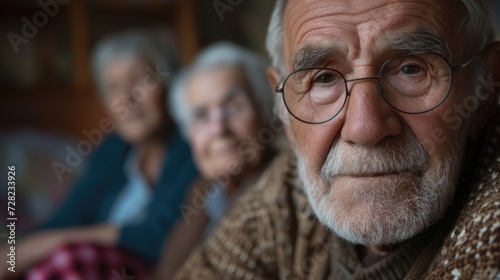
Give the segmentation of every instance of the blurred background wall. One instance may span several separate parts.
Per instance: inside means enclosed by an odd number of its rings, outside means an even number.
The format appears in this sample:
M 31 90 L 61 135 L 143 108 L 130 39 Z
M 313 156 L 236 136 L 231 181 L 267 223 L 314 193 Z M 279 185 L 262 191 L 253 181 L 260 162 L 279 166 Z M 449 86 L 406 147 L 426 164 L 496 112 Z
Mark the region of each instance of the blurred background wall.
M 90 54 L 96 41 L 117 31 L 133 28 L 140 28 L 157 31 L 164 34 L 172 33 L 180 52 L 181 61 L 188 63 L 201 48 L 220 40 L 229 40 L 258 51 L 265 55 L 264 47 L 265 33 L 274 2 L 269 0 L 3 0 L 0 6 L 0 28 L 1 32 L 0 51 L 0 170 L 4 179 L 7 172 L 7 165 L 17 165 L 17 205 L 18 215 L 24 217 L 18 222 L 21 231 L 30 228 L 48 215 L 63 197 L 67 188 L 84 165 L 87 156 L 81 156 L 81 161 L 71 167 L 71 171 L 58 176 L 54 170 L 54 162 L 64 163 L 71 152 L 76 150 L 83 141 L 91 142 L 86 132 L 99 129 L 100 122 L 105 116 L 97 98 L 90 74 Z M 494 1 L 496 26 L 500 26 L 500 1 Z M 7 191 L 2 189 L 0 196 L 1 206 L 5 205 Z M 1 207 L 0 216 L 6 216 L 6 207 Z
M 130 28 L 163 29 L 171 29 L 181 51 L 182 60 L 187 63 L 195 54 L 197 50 L 217 40 L 230 40 L 263 51 L 265 31 L 274 1 L 256 0 L 249 1 L 169 0 L 22 0 L 7 0 L 2 2 L 1 30 L 3 35 L 0 48 L 0 84 L 2 92 L 1 110 L 4 117 L 0 121 L 2 127 L 14 128 L 20 126 L 68 134 L 76 138 L 82 137 L 81 130 L 96 124 L 104 114 L 96 103 L 89 66 L 92 47 L 97 40 L 117 31 Z M 232 9 L 221 12 L 213 6 L 217 2 L 223 3 Z M 234 7 L 229 2 L 242 2 Z M 21 113 L 18 108 L 26 108 Z
M 88 156 L 77 151 L 86 149 L 85 142 L 92 142 L 88 132 L 99 130 L 101 121 L 106 117 L 95 92 L 90 69 L 90 56 L 95 43 L 106 36 L 119 31 L 134 28 L 156 31 L 168 38 L 173 37 L 179 50 L 180 60 L 187 64 L 201 48 L 220 40 L 229 40 L 259 51 L 265 56 L 264 47 L 265 33 L 274 2 L 266 0 L 59 0 L 4 0 L 0 5 L 0 29 L 2 36 L 0 48 L 0 160 L 3 182 L 7 171 L 7 165 L 16 164 L 17 172 L 17 215 L 23 218 L 18 222 L 18 232 L 28 229 L 50 214 L 54 207 L 65 195 L 67 188 L 85 165 Z M 53 163 L 64 164 L 72 170 L 58 175 Z M 0 191 L 1 206 L 7 203 L 7 189 Z M 0 218 L 7 215 L 5 207 L 0 208 Z M 66 164 L 68 159 L 73 162 L 74 167 Z

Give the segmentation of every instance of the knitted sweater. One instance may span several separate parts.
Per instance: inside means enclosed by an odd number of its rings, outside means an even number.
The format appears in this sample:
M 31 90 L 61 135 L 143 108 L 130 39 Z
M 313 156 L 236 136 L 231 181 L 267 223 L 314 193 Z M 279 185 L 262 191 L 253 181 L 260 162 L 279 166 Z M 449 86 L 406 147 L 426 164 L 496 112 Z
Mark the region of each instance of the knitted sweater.
M 355 246 L 339 238 L 320 223 L 314 215 L 297 174 L 294 156 L 290 152 L 279 155 L 252 190 L 246 194 L 205 243 L 194 252 L 176 276 L 176 279 L 359 279 L 500 279 L 500 114 L 497 115 L 487 131 L 473 180 L 463 189 L 457 189 L 459 203 L 454 204 L 443 219 L 420 234 L 402 244 L 383 259 L 369 267 L 364 267 L 357 256 Z

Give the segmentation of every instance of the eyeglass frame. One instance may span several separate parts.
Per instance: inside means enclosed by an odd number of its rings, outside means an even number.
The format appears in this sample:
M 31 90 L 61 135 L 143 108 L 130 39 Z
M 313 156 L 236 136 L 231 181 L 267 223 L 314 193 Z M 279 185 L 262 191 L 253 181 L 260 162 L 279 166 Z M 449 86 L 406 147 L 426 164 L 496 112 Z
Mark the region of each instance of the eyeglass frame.
M 390 107 L 399 112 L 413 115 L 426 113 L 433 110 L 441 105 L 449 96 L 453 84 L 455 72 L 462 70 L 476 59 L 482 55 L 483 51 L 480 51 L 473 57 L 462 64 L 454 66 L 451 66 L 447 59 L 443 55 L 433 52 L 418 52 L 405 54 L 396 56 L 389 59 L 383 63 L 378 72 L 378 76 L 374 77 L 370 77 L 356 78 L 347 80 L 341 72 L 335 69 L 326 67 L 313 67 L 298 69 L 293 71 L 284 78 L 280 82 L 275 88 L 275 93 L 281 93 L 285 107 L 289 113 L 291 115 L 296 119 L 304 123 L 311 124 L 322 124 L 328 122 L 337 116 L 343 109 L 347 102 L 347 98 L 350 94 L 347 84 L 349 82 L 353 82 L 363 80 L 377 80 L 377 87 L 378 93 Z M 450 84 L 447 92 L 441 101 L 440 101 L 433 107 L 424 111 L 415 113 L 403 111 L 395 107 L 387 101 L 384 95 L 380 84 L 381 76 L 381 72 L 387 63 L 399 58 L 415 55 L 425 55 L 427 54 L 437 55 L 442 58 L 450 70 Z M 286 102 L 284 92 L 284 86 L 287 80 L 294 74 L 301 71 L 312 70 L 332 70 L 340 74 L 345 84 L 345 98 L 343 103 L 338 112 L 328 119 L 324 121 L 317 122 L 305 121 L 301 119 L 292 112 L 291 111 Z

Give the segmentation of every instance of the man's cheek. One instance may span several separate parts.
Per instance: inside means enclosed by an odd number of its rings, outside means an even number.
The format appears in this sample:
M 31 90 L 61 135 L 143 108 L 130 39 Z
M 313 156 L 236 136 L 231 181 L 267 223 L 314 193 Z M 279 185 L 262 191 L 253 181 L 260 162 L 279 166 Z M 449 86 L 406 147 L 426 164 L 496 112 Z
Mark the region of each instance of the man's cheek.
M 425 134 L 423 139 L 420 142 L 429 155 L 433 155 L 437 150 L 438 149 L 447 142 L 449 138 L 446 132 L 443 128 L 439 127 L 435 127 L 429 131 Z
M 307 160 L 308 163 L 316 170 L 320 168 L 323 164 L 324 160 L 328 154 L 329 150 L 329 145 L 325 145 L 325 141 L 317 141 L 322 139 L 320 139 L 314 135 L 310 135 L 308 140 L 306 139 L 301 139 L 300 142 L 297 142 L 297 147 L 299 152 L 303 159 Z
M 331 146 L 340 135 L 340 126 L 332 122 L 324 124 L 305 124 L 295 127 L 294 128 L 294 133 L 299 150 L 305 155 L 309 155 L 309 160 L 322 160 L 326 158 L 331 148 Z
M 452 138 L 450 134 L 450 129 L 446 122 L 440 119 L 442 114 L 441 110 L 433 112 L 429 112 L 425 114 L 409 116 L 403 115 L 402 120 L 406 127 L 404 129 L 410 130 L 415 136 L 420 144 L 426 151 L 428 156 L 431 156 L 436 153 L 439 153 L 443 146 Z

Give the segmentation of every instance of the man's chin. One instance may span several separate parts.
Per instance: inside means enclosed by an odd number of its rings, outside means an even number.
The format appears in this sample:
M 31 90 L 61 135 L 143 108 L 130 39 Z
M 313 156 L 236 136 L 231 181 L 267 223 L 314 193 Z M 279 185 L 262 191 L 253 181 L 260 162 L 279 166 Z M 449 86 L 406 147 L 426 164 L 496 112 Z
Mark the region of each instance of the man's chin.
M 355 150 L 345 145 L 331 151 L 321 166 L 311 163 L 297 151 L 299 177 L 303 183 L 311 205 L 319 220 L 326 226 L 343 238 L 357 244 L 374 245 L 387 245 L 401 242 L 414 236 L 441 218 L 450 204 L 454 194 L 454 188 L 458 174 L 452 163 L 455 162 L 457 151 L 450 152 L 447 156 L 447 160 L 439 164 L 432 164 L 423 150 L 414 149 L 414 145 L 401 146 L 394 145 L 398 151 L 390 150 L 388 145 L 385 150 L 360 148 Z M 412 158 L 421 159 L 408 162 Z M 396 170 L 406 170 L 401 173 Z M 350 149 L 351 153 L 346 152 Z
M 410 217 L 402 218 L 387 213 L 386 209 L 382 209 L 376 205 L 371 203 L 367 203 L 352 208 L 352 214 L 342 215 L 336 215 L 334 219 L 326 219 L 324 214 L 317 214 L 321 222 L 340 237 L 354 244 L 371 245 L 387 245 L 399 243 L 414 236 L 430 225 L 429 220 L 419 219 L 412 213 Z
M 399 174 L 388 174 L 372 176 L 337 176 L 328 188 L 332 198 L 332 204 L 344 209 L 347 213 L 351 213 L 355 209 L 366 209 L 365 213 L 380 213 L 385 214 L 394 210 L 396 206 L 404 204 L 406 208 L 416 210 L 412 204 L 412 199 L 416 194 L 420 177 L 411 173 L 407 172 Z
M 416 191 L 418 187 L 415 182 L 420 182 L 412 175 L 407 174 L 403 175 L 393 175 L 368 177 L 360 176 L 340 176 L 335 179 L 334 184 L 329 187 L 330 191 L 321 195 L 317 193 L 310 193 L 309 198 L 313 208 L 320 221 L 339 236 L 355 244 L 372 245 L 387 245 L 401 242 L 412 237 L 435 221 L 432 217 L 420 212 L 419 206 L 415 205 L 418 195 Z

